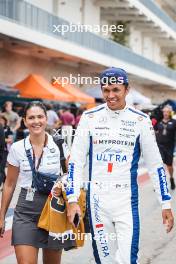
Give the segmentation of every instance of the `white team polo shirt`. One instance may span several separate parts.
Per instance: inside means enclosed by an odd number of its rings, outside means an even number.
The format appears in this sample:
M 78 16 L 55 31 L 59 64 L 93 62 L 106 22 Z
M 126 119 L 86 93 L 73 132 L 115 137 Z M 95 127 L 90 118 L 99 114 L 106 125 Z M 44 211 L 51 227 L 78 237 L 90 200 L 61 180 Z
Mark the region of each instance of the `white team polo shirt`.
M 24 146 L 24 140 L 25 140 L 25 144 L 26 150 L 30 149 L 31 153 L 32 157 L 33 156 L 33 152 L 31 142 L 30 144 L 29 135 L 26 139 L 21 140 L 14 143 L 12 145 L 9 152 L 7 159 L 8 163 L 16 167 L 19 167 L 19 173 L 18 182 L 19 186 L 24 188 L 31 187 L 32 181 L 32 174 L 28 159 L 26 155 L 25 149 Z M 47 134 L 48 138 L 48 142 L 47 144 L 43 149 L 43 154 L 40 165 L 38 170 L 43 173 L 50 173 L 55 174 L 59 176 L 60 172 L 60 152 L 58 147 L 55 143 L 51 135 Z M 65 158 L 68 158 L 69 154 L 68 146 L 64 143 L 62 144 Z

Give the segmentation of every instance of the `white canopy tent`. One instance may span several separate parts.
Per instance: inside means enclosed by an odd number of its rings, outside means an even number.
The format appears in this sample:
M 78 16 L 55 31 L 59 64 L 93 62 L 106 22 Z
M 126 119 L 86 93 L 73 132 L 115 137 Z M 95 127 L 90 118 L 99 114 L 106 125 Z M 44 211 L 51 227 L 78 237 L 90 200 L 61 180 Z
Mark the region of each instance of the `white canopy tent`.
M 89 95 L 90 95 L 95 98 L 98 99 L 102 99 L 103 98 L 101 88 L 100 86 L 96 86 L 94 87 L 90 87 L 86 89 L 85 88 L 85 92 Z
M 126 98 L 127 103 L 131 105 L 135 104 L 144 105 L 151 105 L 151 99 L 143 95 L 139 92 L 133 89 L 130 89 L 130 91 Z M 103 98 L 100 85 L 95 87 L 91 87 L 86 89 L 85 92 L 89 95 L 97 99 L 101 99 Z
M 127 103 L 132 104 L 147 105 L 147 104 L 150 105 L 152 104 L 151 99 L 143 95 L 139 92 L 133 89 L 132 88 L 126 98 Z

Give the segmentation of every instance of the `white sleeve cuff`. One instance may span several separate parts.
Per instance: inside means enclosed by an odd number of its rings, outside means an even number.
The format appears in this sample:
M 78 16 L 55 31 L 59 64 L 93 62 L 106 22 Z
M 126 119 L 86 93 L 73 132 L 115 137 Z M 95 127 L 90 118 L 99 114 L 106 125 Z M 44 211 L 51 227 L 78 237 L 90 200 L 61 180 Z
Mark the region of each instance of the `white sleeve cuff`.
M 165 209 L 171 209 L 171 202 L 169 201 L 162 203 L 162 210 Z
M 77 203 L 78 202 L 78 198 L 75 196 L 71 196 L 69 197 L 68 198 L 68 203 L 75 203 L 73 202 Z

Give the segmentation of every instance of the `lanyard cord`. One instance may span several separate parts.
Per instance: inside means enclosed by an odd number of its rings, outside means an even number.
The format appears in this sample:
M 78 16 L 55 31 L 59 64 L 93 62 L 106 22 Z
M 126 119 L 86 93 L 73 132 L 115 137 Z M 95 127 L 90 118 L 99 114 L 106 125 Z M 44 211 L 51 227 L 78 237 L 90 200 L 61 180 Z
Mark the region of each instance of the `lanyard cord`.
M 39 167 L 40 166 L 43 155 L 43 151 L 44 153 L 43 149 L 46 145 L 47 141 L 47 136 L 45 133 L 45 140 L 43 145 L 42 152 L 38 160 L 37 166 L 35 166 L 35 161 L 36 159 L 34 149 L 32 144 L 30 140 L 31 147 L 32 145 L 33 155 L 33 160 L 32 158 L 33 163 L 33 167 L 34 171 L 38 171 Z

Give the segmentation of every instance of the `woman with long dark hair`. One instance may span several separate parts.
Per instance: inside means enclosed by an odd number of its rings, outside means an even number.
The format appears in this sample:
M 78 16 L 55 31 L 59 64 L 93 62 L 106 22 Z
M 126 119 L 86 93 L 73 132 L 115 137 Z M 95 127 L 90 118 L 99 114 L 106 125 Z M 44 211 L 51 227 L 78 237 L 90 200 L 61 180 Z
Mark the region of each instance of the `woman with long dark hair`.
M 38 252 L 39 248 L 43 248 L 43 263 L 48 264 L 59 264 L 61 257 L 61 248 L 48 248 L 48 232 L 37 227 L 38 220 L 47 198 L 48 194 L 40 191 L 35 187 L 36 181 L 33 171 L 37 172 L 40 174 L 55 175 L 57 179 L 60 174 L 60 152 L 51 135 L 47 134 L 45 130 L 47 123 L 47 115 L 45 106 L 41 102 L 33 101 L 28 104 L 25 109 L 23 118 L 25 125 L 29 130 L 29 136 L 24 139 L 14 143 L 11 147 L 7 160 L 8 162 L 8 166 L 7 175 L 3 190 L 0 214 L 0 228 L 1 236 L 3 235 L 4 231 L 5 216 L 13 195 L 17 181 L 18 180 L 21 190 L 14 214 L 12 230 L 12 244 L 15 248 L 15 252 L 18 264 L 37 264 Z M 65 157 L 68 157 L 68 152 L 66 147 L 64 144 L 63 147 Z

